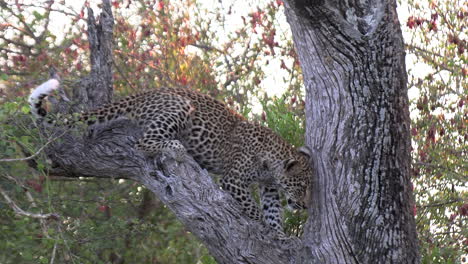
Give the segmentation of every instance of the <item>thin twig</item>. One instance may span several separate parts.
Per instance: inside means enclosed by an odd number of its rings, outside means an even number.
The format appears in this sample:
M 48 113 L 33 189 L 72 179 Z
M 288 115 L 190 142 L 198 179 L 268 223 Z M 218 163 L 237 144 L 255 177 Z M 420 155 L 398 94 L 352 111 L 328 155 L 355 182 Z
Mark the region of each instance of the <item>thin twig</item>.
M 118 64 L 113 61 L 113 64 L 115 68 L 116 68 L 119 73 L 123 78 L 128 85 L 134 90 L 132 91 L 136 91 L 136 90 L 134 86 L 129 80 L 125 74 L 123 72 Z
M 28 45 L 24 43 L 15 41 L 7 38 L 3 35 L 0 35 L 0 38 L 4 40 L 9 44 L 14 44 L 12 45 L 20 46 L 26 49 L 30 49 L 34 47 L 33 45 Z
M 225 52 L 217 48 L 210 46 L 202 44 L 189 44 L 189 46 L 191 46 L 201 49 L 208 51 L 216 51 L 222 54 L 225 54 Z
M 42 152 L 48 145 L 62 136 L 69 131 L 65 131 L 58 136 L 52 139 L 47 142 L 37 151 L 32 155 L 24 158 L 6 159 L 0 159 L 0 162 L 11 162 L 22 161 L 26 161 L 34 158 Z
M 33 218 L 42 219 L 59 219 L 60 217 L 58 214 L 54 213 L 43 214 L 27 212 L 22 209 L 12 200 L 4 190 L 0 187 L 0 192 L 6 201 L 7 203 L 13 210 L 16 214 Z
M 53 264 L 55 259 L 57 246 L 57 242 L 55 242 L 54 245 L 52 252 L 50 263 L 51 264 Z
M 422 205 L 418 206 L 419 208 L 423 208 L 438 207 L 447 205 L 463 201 L 462 199 L 452 199 L 454 200 L 450 200 L 437 203 Z
M 38 41 L 41 42 L 43 41 L 47 32 L 50 32 L 48 26 L 49 28 L 50 19 L 50 15 L 53 3 L 55 2 L 53 1 L 49 1 L 49 3 L 46 9 L 46 13 L 45 16 L 46 20 L 44 25 L 44 29 L 41 34 L 37 37 Z
M 10 180 L 14 182 L 25 190 L 25 194 L 27 199 L 31 204 L 31 205 L 33 208 L 37 208 L 38 207 L 31 193 L 30 191 L 29 193 L 29 187 L 24 184 L 25 183 L 16 178 L 8 174 L 3 174 L 3 176 Z M 46 219 L 39 219 L 41 227 L 44 237 L 49 238 L 50 238 L 48 231 L 48 229 Z
M 35 40 L 35 41 L 37 45 L 38 41 L 37 36 L 35 36 L 34 31 L 30 28 L 29 24 L 25 21 L 23 16 L 20 13 L 16 12 L 9 7 L 4 1 L 0 1 L 2 2 L 2 7 L 6 10 L 13 16 L 17 18 L 24 27 L 24 32 L 22 29 L 22 33 L 23 32 Z

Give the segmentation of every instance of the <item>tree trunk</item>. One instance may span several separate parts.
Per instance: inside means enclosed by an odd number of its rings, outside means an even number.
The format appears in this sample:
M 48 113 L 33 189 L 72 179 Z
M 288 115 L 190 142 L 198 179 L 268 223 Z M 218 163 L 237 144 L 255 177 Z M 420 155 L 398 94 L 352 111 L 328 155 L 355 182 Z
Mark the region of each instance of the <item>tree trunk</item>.
M 99 23 L 96 22 L 92 9 L 88 7 L 88 17 L 87 21 L 88 25 L 88 41 L 90 45 L 90 55 L 91 71 L 89 75 L 80 80 L 79 86 L 75 87 L 74 91 L 75 99 L 83 105 L 87 109 L 94 109 L 101 105 L 112 101 L 113 91 L 113 73 L 112 69 L 113 59 L 113 31 L 114 19 L 112 13 L 111 6 L 108 1 L 104 1 L 103 9 L 99 17 Z
M 409 106 L 407 94 L 404 45 L 396 10 L 395 0 L 357 1 L 296 1 L 286 1 L 286 12 L 303 72 L 306 89 L 306 144 L 316 151 L 314 166 L 316 172 L 311 211 L 303 238 L 308 250 L 303 253 L 304 259 L 310 257 L 317 263 L 419 263 L 418 245 L 412 208 L 414 206 L 410 178 L 410 132 Z
M 132 147 L 142 132 L 133 124 L 122 120 L 92 127 L 91 132 L 78 137 L 75 133 L 67 133 L 60 142 L 54 142 L 46 151 L 53 163 L 51 174 L 74 177 L 126 178 L 142 183 L 173 211 L 180 221 L 203 242 L 219 263 L 413 263 L 418 261 L 418 253 L 414 221 L 410 212 L 412 204 L 409 176 L 409 120 L 403 45 L 394 5 L 382 1 L 367 9 L 355 7 L 343 12 L 333 7 L 332 3 L 323 3 L 307 6 L 300 2 L 286 2 L 287 15 L 292 27 L 307 89 L 307 143 L 317 151 L 314 160 L 316 175 L 313 188 L 314 196 L 303 238 L 279 239 L 274 232 L 243 215 L 236 201 L 227 193 L 221 190 L 207 173 L 199 168 L 195 162 L 179 163 L 167 158 L 149 159 Z M 112 94 L 112 14 L 109 0 L 104 0 L 104 12 L 98 25 L 92 18 L 88 18 L 92 63 L 90 76 L 82 79 L 74 95 L 90 109 L 110 99 Z M 349 22 L 341 14 L 346 14 Z

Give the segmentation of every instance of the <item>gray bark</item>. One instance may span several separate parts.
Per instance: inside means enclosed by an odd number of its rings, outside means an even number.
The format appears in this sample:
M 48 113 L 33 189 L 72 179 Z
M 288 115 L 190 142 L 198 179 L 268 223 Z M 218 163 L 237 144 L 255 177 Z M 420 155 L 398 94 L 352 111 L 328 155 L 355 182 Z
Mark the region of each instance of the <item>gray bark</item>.
M 113 73 L 112 69 L 113 59 L 113 31 L 114 19 L 112 13 L 110 1 L 103 1 L 103 8 L 99 18 L 99 23 L 96 22 L 92 9 L 88 7 L 88 17 L 87 21 L 88 27 L 88 39 L 90 46 L 90 57 L 91 71 L 89 75 L 79 81 L 79 85 L 75 87 L 74 91 L 75 99 L 83 105 L 87 109 L 93 109 L 105 103 L 111 102 L 113 94 Z
M 134 149 L 133 145 L 141 135 L 141 131 L 126 120 L 118 120 L 109 124 L 93 127 L 92 133 L 88 133 L 81 137 L 69 134 L 63 137 L 61 142 L 53 145 L 47 152 L 48 156 L 55 164 L 49 174 L 71 177 L 123 178 L 137 181 L 141 183 L 151 191 L 173 212 L 186 228 L 200 239 L 219 263 L 263 263 L 267 264 L 282 263 L 289 263 L 301 242 L 297 239 L 278 240 L 269 228 L 265 227 L 243 215 L 236 201 L 226 192 L 222 191 L 207 172 L 199 167 L 194 161 L 186 163 L 178 163 L 171 159 L 160 158 L 154 159 L 146 157 Z
M 210 176 L 193 162 L 179 163 L 164 157 L 153 159 L 144 156 L 132 147 L 142 132 L 134 125 L 122 119 L 103 125 L 93 126 L 86 134 L 69 133 L 48 148 L 47 153 L 53 163 L 50 174 L 75 177 L 125 178 L 142 183 L 170 208 L 184 225 L 203 242 L 219 263 L 415 263 L 418 259 L 414 220 L 410 213 L 411 193 L 409 178 L 409 122 L 403 47 L 394 4 L 382 1 L 367 3 L 365 9 L 348 2 L 337 8 L 333 1 L 308 3 L 290 1 L 286 3 L 287 16 L 292 27 L 307 89 L 307 143 L 315 149 L 314 165 L 317 173 L 314 182 L 310 214 L 303 237 L 292 239 L 278 239 L 271 230 L 244 216 L 231 196 L 219 188 Z M 109 101 L 112 96 L 112 15 L 109 1 L 105 0 L 100 22 L 96 24 L 93 18 L 88 18 L 88 25 L 92 67 L 90 75 L 80 81 L 74 97 L 88 109 Z
M 316 150 L 314 165 L 317 175 L 313 189 L 312 206 L 304 235 L 304 241 L 308 248 L 300 255 L 304 258 L 312 258 L 315 263 L 419 263 L 418 245 L 412 208 L 413 204 L 410 177 L 410 125 L 403 40 L 396 12 L 396 2 L 392 0 L 358 1 L 338 1 L 334 0 L 312 1 L 288 0 L 286 4 L 287 16 L 301 64 L 306 88 L 306 144 Z

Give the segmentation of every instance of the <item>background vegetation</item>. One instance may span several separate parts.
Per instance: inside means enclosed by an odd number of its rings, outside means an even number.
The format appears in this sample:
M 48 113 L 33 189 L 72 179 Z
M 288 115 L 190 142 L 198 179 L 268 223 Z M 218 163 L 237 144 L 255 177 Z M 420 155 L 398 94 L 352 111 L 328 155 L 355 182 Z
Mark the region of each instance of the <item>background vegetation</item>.
M 89 70 L 89 51 L 86 36 L 86 7 L 91 6 L 99 14 L 99 7 L 86 1 L 78 5 L 72 1 L 0 1 L 0 215 L 0 263 L 215 263 L 206 250 L 151 193 L 135 182 L 122 180 L 79 179 L 47 174 L 48 162 L 40 147 L 58 138 L 41 138 L 29 115 L 26 97 L 31 88 L 46 80 L 48 66 L 53 65 L 61 75 L 66 89 L 70 94 L 77 79 L 86 75 Z M 301 72 L 280 1 L 263 1 L 247 8 L 231 1 L 218 2 L 194 1 L 123 0 L 113 2 L 115 22 L 114 86 L 118 97 L 161 86 L 190 86 L 221 100 L 250 119 L 268 126 L 297 146 L 302 145 L 304 112 Z M 401 20 L 407 44 L 409 84 L 413 125 L 413 181 L 416 202 L 415 213 L 424 263 L 460 263 L 468 253 L 468 231 L 463 224 L 468 215 L 467 188 L 467 77 L 468 71 L 466 33 L 468 5 L 462 0 L 418 1 L 409 0 L 401 3 L 407 10 Z M 287 232 L 299 235 L 306 216 L 287 213 Z

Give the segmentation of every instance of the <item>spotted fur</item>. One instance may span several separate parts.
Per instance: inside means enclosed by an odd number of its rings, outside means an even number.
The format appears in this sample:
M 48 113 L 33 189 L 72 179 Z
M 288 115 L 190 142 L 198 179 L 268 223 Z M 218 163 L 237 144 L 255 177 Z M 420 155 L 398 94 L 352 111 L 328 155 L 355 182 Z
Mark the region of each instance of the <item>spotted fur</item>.
M 119 101 L 82 114 L 80 119 L 89 123 L 110 121 L 120 116 L 127 116 L 136 120 L 144 130 L 144 136 L 136 143 L 136 148 L 150 154 L 170 152 L 179 157 L 188 152 L 200 165 L 212 173 L 222 175 L 221 184 L 223 189 L 229 192 L 240 204 L 247 215 L 256 220 L 263 220 L 278 231 L 282 231 L 281 219 L 282 209 L 280 201 L 280 190 L 284 193 L 290 207 L 297 208 L 304 208 L 310 186 L 312 171 L 309 164 L 310 153 L 306 147 L 297 150 L 268 128 L 250 122 L 220 102 L 208 96 L 189 89 L 160 88 L 156 90 L 136 95 L 129 96 Z M 40 86 L 30 95 L 31 111 L 39 116 L 44 117 L 47 112 L 41 107 L 42 100 L 58 87 L 54 81 L 51 87 Z M 258 205 L 252 197 L 250 186 L 256 182 L 259 186 L 263 214 L 259 209 Z

